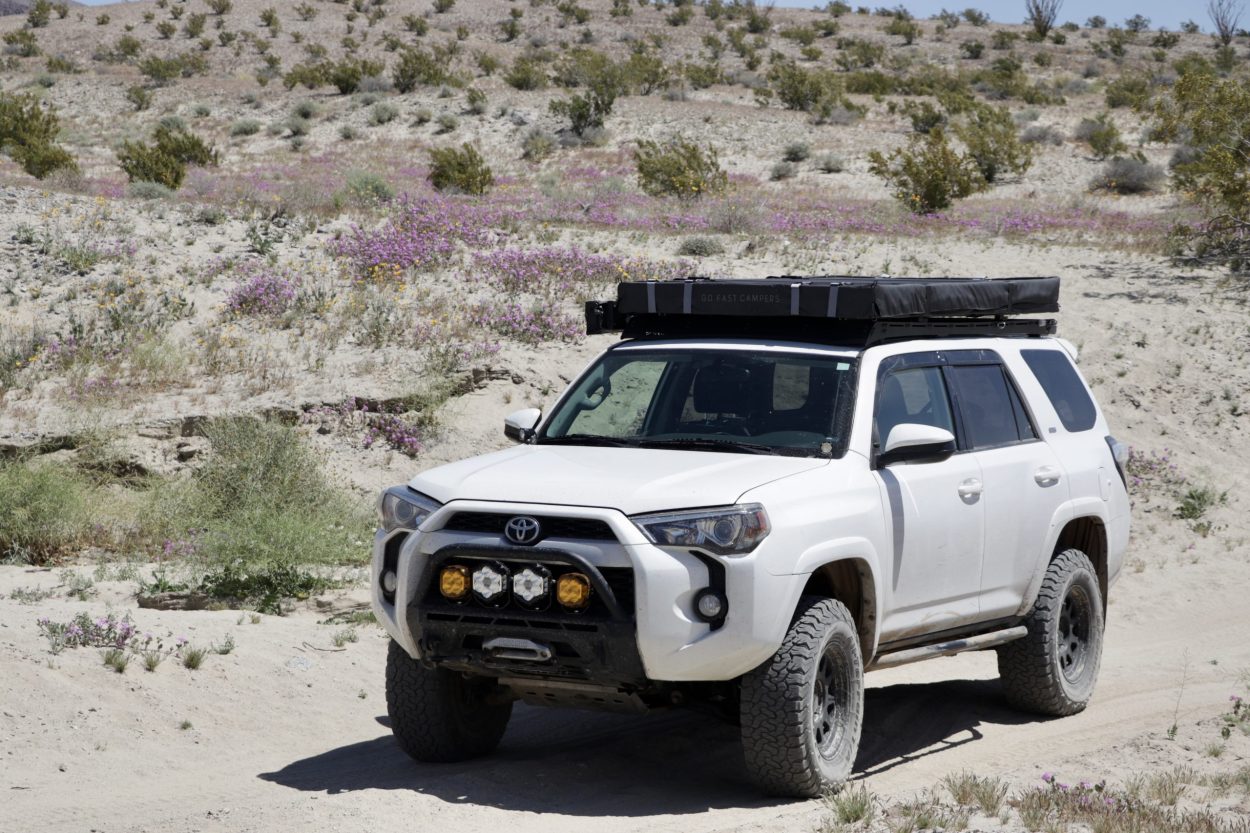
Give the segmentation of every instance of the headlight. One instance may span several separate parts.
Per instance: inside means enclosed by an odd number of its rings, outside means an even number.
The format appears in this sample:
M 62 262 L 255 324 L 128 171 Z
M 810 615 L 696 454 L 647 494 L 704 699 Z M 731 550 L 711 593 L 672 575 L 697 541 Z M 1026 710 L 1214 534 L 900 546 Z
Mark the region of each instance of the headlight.
M 442 505 L 404 486 L 396 486 L 386 490 L 381 496 L 378 504 L 379 524 L 386 533 L 397 529 L 415 529 L 429 516 Z
M 647 538 L 658 545 L 700 548 L 721 555 L 745 554 L 753 550 L 769 533 L 770 526 L 767 514 L 761 504 L 748 504 L 722 508 L 636 516 L 631 519 Z

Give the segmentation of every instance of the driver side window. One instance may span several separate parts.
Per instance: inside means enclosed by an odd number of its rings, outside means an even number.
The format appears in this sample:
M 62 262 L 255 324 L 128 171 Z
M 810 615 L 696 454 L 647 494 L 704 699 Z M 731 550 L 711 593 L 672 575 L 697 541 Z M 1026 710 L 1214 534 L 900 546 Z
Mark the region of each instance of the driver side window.
M 874 422 L 874 442 L 879 448 L 884 446 L 893 428 L 899 424 L 910 423 L 938 427 L 954 433 L 954 426 L 948 397 L 941 369 L 937 367 L 916 367 L 891 372 L 882 379 L 878 391 Z

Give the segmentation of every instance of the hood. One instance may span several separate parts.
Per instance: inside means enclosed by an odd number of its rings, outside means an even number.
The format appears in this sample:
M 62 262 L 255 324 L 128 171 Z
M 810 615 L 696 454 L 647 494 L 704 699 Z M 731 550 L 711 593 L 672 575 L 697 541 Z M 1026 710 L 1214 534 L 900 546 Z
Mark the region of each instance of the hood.
M 632 514 L 735 503 L 744 492 L 769 482 L 827 465 L 828 459 L 664 449 L 644 449 L 611 447 L 524 445 L 434 468 L 412 479 L 409 486 L 445 504 L 456 499 L 605 507 Z

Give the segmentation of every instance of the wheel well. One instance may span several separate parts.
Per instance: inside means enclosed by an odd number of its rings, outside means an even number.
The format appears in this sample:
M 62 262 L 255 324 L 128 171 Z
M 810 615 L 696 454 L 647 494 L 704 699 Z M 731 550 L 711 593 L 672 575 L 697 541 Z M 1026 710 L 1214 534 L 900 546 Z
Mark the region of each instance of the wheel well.
M 826 564 L 816 569 L 810 576 L 803 590 L 802 594 L 836 599 L 844 604 L 854 619 L 865 664 L 871 661 L 877 618 L 875 586 L 871 570 L 867 562 L 857 559 L 845 559 Z
M 1070 520 L 1059 535 L 1052 557 L 1068 549 L 1075 548 L 1083 552 L 1094 566 L 1105 613 L 1108 587 L 1107 541 L 1106 530 L 1100 519 L 1091 515 Z

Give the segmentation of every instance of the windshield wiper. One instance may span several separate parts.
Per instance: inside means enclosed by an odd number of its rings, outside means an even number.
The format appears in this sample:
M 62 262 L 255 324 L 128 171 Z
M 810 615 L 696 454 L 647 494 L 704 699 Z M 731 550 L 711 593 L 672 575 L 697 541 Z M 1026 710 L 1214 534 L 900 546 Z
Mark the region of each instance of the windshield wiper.
M 703 438 L 688 438 L 684 439 L 667 439 L 643 440 L 637 443 L 638 447 L 649 448 L 681 448 L 756 454 L 773 454 L 777 451 L 770 446 L 733 440 L 718 440 Z
M 559 436 L 544 436 L 536 440 L 537 444 L 597 445 L 619 447 L 632 446 L 630 442 L 624 439 L 600 435 L 581 433 L 575 433 Z

